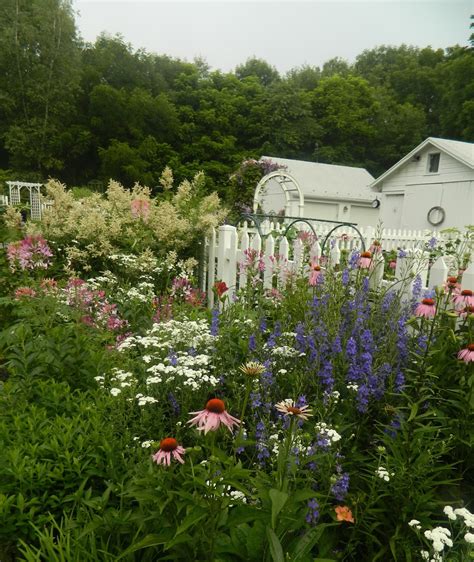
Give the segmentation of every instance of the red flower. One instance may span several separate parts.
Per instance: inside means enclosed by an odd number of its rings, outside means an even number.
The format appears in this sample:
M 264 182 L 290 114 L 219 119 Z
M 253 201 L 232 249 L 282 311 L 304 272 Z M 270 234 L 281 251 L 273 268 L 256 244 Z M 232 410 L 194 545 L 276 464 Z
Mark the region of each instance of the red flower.
M 228 287 L 224 281 L 216 281 L 214 285 L 214 289 L 219 299 L 220 298 L 221 298 L 224 293 L 228 291 Z

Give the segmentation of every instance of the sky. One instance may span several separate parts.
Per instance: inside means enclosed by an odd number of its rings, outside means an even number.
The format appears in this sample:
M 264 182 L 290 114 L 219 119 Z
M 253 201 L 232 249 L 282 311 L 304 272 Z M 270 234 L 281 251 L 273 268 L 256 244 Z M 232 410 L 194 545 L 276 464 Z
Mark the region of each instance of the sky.
M 474 0 L 445 0 L 434 2 L 430 0 L 373 0 L 369 2 L 356 0 L 258 1 L 243 0 L 239 2 L 224 0 L 212 2 L 175 0 L 171 2 L 158 0 L 73 0 L 79 32 L 85 41 L 92 42 L 102 31 L 114 36 L 117 32 L 136 49 L 143 48 L 150 52 L 191 61 L 196 57 L 204 58 L 212 69 L 231 71 L 251 57 L 262 58 L 283 73 L 301 65 L 321 66 L 331 58 L 340 57 L 351 62 L 364 50 L 383 44 L 396 45 L 406 44 L 424 47 L 443 48 L 457 44 L 468 45 L 470 16 L 474 11 Z

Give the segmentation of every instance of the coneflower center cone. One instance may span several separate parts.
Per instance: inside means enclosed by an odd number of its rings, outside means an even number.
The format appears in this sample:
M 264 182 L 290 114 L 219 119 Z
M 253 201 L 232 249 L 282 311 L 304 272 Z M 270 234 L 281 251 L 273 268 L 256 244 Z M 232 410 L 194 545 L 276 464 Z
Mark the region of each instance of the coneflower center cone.
M 173 438 L 166 438 L 160 441 L 160 448 L 161 450 L 166 452 L 170 452 L 176 449 L 178 446 L 177 440 Z
M 225 404 L 222 400 L 218 399 L 212 399 L 207 402 L 206 406 L 206 410 L 210 412 L 219 414 L 224 412 L 225 410 Z

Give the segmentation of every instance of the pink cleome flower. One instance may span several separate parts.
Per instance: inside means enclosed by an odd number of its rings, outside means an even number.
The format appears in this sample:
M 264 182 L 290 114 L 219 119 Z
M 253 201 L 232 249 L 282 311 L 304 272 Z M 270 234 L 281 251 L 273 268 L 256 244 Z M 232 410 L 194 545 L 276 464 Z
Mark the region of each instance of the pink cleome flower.
M 45 239 L 41 236 L 33 235 L 35 236 L 29 236 L 20 241 L 9 244 L 7 248 L 7 257 L 10 263 L 10 268 L 14 271 L 18 268 L 22 270 L 33 269 L 47 269 L 51 263 L 52 252 Z
M 210 431 L 216 431 L 222 423 L 224 425 L 232 432 L 233 428 L 241 423 L 238 419 L 232 416 L 226 411 L 224 401 L 215 398 L 208 401 L 204 410 L 189 413 L 196 416 L 187 422 L 187 423 L 193 426 L 197 425 L 197 429 L 204 432 L 206 434 Z
M 453 297 L 453 301 L 455 305 L 468 306 L 474 306 L 474 295 L 473 291 L 468 289 L 464 289 L 459 292 L 459 294 L 455 294 Z
M 465 348 L 460 351 L 459 352 L 457 358 L 467 363 L 474 362 L 474 343 L 471 343 Z
M 421 302 L 417 307 L 415 311 L 415 316 L 419 317 L 423 317 L 427 318 L 434 317 L 436 313 L 436 308 L 434 299 L 428 298 L 424 298 Z
M 369 269 L 372 263 L 372 254 L 370 251 L 366 251 L 361 253 L 359 260 L 359 267 L 362 269 Z
M 20 287 L 15 290 L 15 300 L 20 300 L 23 298 L 32 298 L 36 296 L 36 291 L 33 289 L 29 287 Z
M 162 464 L 166 466 L 170 466 L 171 458 L 184 465 L 184 461 L 181 455 L 185 454 L 185 449 L 179 445 L 176 439 L 169 437 L 161 440 L 160 444 L 159 449 L 152 457 L 153 461 L 154 461 L 158 464 Z

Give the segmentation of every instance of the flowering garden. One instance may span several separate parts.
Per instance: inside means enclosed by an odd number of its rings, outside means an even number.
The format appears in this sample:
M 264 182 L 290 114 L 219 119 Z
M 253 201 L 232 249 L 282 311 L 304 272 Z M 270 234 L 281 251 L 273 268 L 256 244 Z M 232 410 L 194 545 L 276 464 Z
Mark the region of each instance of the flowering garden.
M 264 290 L 256 260 L 247 260 L 248 282 L 232 299 L 230 287 L 219 281 L 214 285 L 214 308 L 209 310 L 196 278 L 201 241 L 208 229 L 222 222 L 225 214 L 216 197 L 200 195 L 200 176 L 175 188 L 169 169 L 162 177 L 163 195 L 159 202 L 137 185 L 131 192 L 113 181 L 105 197 L 74 198 L 60 183 L 50 181 L 48 195 L 53 202 L 41 223 L 23 223 L 11 206 L 2 218 L 0 366 L 0 559 L 32 561 L 192 560 L 227 561 L 466 561 L 474 558 L 472 454 L 474 383 L 474 295 L 463 283 L 462 272 L 457 266 L 435 291 L 425 291 L 415 274 L 408 296 L 396 281 L 372 291 L 373 254 L 384 251 L 377 242 L 366 253 L 345 255 L 339 267 L 309 262 L 287 278 L 286 285 Z M 388 273 L 396 256 L 386 256 Z

